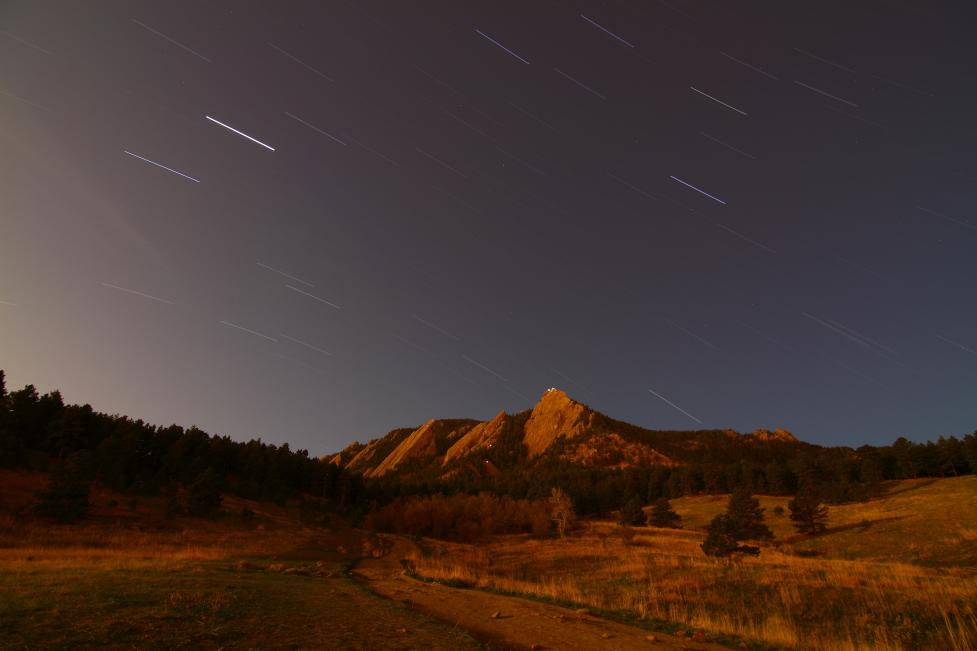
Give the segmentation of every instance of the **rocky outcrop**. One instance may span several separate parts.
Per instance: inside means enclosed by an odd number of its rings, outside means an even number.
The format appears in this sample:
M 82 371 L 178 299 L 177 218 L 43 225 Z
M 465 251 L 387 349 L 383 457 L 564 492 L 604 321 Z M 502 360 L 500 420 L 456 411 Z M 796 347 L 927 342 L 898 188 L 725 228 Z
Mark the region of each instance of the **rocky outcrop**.
M 428 458 L 436 456 L 437 452 L 434 429 L 433 428 L 436 421 L 432 419 L 413 432 L 402 442 L 378 465 L 365 475 L 370 476 L 380 476 L 397 467 L 407 460 L 417 458 Z
M 793 443 L 797 442 L 797 439 L 789 432 L 780 428 L 778 428 L 771 432 L 765 429 L 759 429 L 748 435 L 752 438 L 758 441 L 779 441 Z
M 561 457 L 585 467 L 625 468 L 630 467 L 646 467 L 655 465 L 670 466 L 678 465 L 668 457 L 652 447 L 628 441 L 614 432 L 599 432 L 582 438 L 570 445 L 562 452 Z
M 364 449 L 365 445 L 358 442 L 353 442 L 340 452 L 333 455 L 327 455 L 320 460 L 342 467 L 346 467 L 349 463 L 358 453 Z
M 461 457 L 477 449 L 491 447 L 511 425 L 511 419 L 504 411 L 500 411 L 492 420 L 477 424 L 447 450 L 443 463 L 447 464 L 454 459 Z
M 348 470 L 365 474 L 383 461 L 392 449 L 398 445 L 412 433 L 411 428 L 393 430 L 383 437 L 369 442 L 352 458 L 346 466 Z
M 730 429 L 685 431 L 651 430 L 609 418 L 572 399 L 564 392 L 554 388 L 546 391 L 532 410 L 511 415 L 501 411 L 489 421 L 454 419 L 430 420 L 420 427 L 395 430 L 365 445 L 354 443 L 339 453 L 323 460 L 369 477 L 424 471 L 434 477 L 470 476 L 484 478 L 503 474 L 510 467 L 528 461 L 530 467 L 543 455 L 554 456 L 582 467 L 609 468 L 676 466 L 705 458 L 721 463 L 726 457 L 740 455 L 753 446 L 778 449 L 784 446 L 808 446 L 783 429 L 760 429 L 745 435 Z
M 560 435 L 565 435 L 568 439 L 572 439 L 586 432 L 593 422 L 594 412 L 583 405 L 569 398 L 567 394 L 557 389 L 548 389 L 533 410 L 524 427 L 524 436 L 523 441 L 531 458 L 543 453 Z
M 477 421 L 461 420 L 440 420 L 432 419 L 413 432 L 404 440 L 372 470 L 366 473 L 367 476 L 379 476 L 396 469 L 411 460 L 428 460 L 439 456 L 444 448 L 448 448 L 449 444 L 454 444 L 468 434 L 472 428 L 477 427 Z

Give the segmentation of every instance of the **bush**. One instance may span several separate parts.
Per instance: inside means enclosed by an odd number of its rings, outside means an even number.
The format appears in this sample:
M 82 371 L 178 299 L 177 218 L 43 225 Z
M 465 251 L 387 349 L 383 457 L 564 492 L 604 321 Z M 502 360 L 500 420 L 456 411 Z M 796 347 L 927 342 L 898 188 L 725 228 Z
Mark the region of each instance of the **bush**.
M 474 542 L 492 535 L 508 533 L 531 533 L 537 536 L 549 535 L 550 529 L 550 517 L 547 501 L 514 500 L 508 497 L 498 497 L 485 492 L 476 496 L 462 495 L 447 496 L 440 494 L 423 497 L 400 498 L 382 507 L 372 509 L 363 522 L 365 528 L 383 532 L 429 537 L 462 542 Z

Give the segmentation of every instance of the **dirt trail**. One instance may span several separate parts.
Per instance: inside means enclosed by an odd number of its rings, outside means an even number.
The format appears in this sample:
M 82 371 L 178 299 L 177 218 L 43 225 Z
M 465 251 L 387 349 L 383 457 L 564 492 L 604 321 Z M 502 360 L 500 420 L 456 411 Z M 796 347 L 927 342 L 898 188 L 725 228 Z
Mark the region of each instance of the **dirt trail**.
M 470 589 L 461 589 L 417 580 L 403 574 L 401 562 L 415 547 L 410 541 L 397 537 L 386 538 L 394 543 L 387 555 L 362 560 L 352 574 L 376 594 L 407 604 L 413 608 L 443 622 L 464 629 L 477 638 L 505 648 L 561 650 L 599 649 L 622 651 L 658 649 L 665 650 L 717 650 L 730 648 L 711 642 L 697 642 L 667 634 L 648 631 L 546 603 Z

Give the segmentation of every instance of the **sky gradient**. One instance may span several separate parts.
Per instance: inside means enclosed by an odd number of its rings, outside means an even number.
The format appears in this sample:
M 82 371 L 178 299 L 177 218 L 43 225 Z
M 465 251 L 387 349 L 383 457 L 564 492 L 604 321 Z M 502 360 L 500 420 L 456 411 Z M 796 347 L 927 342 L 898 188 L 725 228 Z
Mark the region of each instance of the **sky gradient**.
M 813 443 L 855 445 L 968 433 L 977 427 L 977 50 L 977 8 L 972 2 L 742 3 L 672 0 L 659 2 L 309 2 L 7 2 L 0 5 L 0 361 L 12 389 L 30 383 L 103 411 L 290 445 L 320 454 L 434 417 L 485 417 L 529 408 L 550 385 L 613 417 L 660 429 L 782 427 Z

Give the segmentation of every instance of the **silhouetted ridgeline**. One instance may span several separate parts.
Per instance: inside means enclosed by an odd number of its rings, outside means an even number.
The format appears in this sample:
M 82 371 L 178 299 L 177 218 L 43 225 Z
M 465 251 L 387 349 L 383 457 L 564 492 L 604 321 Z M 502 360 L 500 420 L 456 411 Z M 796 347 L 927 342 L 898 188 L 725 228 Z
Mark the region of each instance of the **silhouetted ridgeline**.
M 127 417 L 96 412 L 90 406 L 65 405 L 59 392 L 40 395 L 32 385 L 8 394 L 5 389 L 3 371 L 0 371 L 0 467 L 53 471 L 60 481 L 66 474 L 70 483 L 95 482 L 121 492 L 145 494 L 170 493 L 181 487 L 191 487 L 190 498 L 200 491 L 227 492 L 251 499 L 281 501 L 299 494 L 330 500 L 339 507 L 362 500 L 362 478 L 334 464 L 323 463 L 304 450 L 292 451 L 287 444 L 275 446 L 254 439 L 243 444 L 224 436 L 212 436 L 194 427 L 188 429 L 178 426 L 158 427 Z

